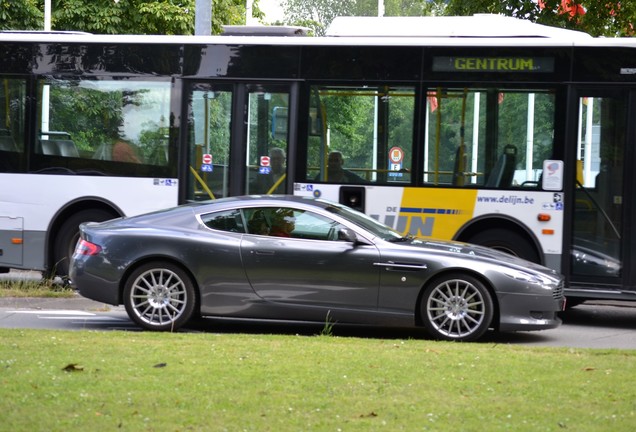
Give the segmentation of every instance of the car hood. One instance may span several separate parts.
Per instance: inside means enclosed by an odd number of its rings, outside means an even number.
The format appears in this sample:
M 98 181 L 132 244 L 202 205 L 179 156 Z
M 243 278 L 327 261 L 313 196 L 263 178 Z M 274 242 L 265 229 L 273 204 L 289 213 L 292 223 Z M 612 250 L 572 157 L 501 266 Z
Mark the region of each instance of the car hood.
M 545 274 L 550 274 L 556 277 L 560 274 L 554 270 L 533 262 L 528 261 L 512 255 L 486 247 L 467 243 L 452 241 L 431 240 L 417 239 L 411 239 L 406 242 L 402 243 L 405 247 L 412 248 L 413 247 L 444 254 L 460 254 L 463 258 L 484 260 L 501 264 L 506 264 L 510 266 L 533 270 Z

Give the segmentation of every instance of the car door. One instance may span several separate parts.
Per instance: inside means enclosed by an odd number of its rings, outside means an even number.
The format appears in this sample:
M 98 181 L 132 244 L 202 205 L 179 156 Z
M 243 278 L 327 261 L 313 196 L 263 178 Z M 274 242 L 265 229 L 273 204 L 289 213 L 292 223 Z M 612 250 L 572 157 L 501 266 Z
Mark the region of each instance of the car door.
M 333 308 L 377 309 L 379 272 L 373 263 L 378 261 L 379 255 L 376 246 L 357 244 L 337 239 L 337 232 L 341 225 L 328 217 L 309 211 L 287 208 L 253 209 L 252 217 L 248 216 L 248 221 L 257 215 L 264 216 L 270 234 L 246 234 L 241 241 L 241 255 L 247 276 L 255 293 L 264 300 L 292 305 L 316 306 L 321 310 Z M 282 216 L 293 221 L 294 226 L 288 234 L 276 234 L 276 217 Z

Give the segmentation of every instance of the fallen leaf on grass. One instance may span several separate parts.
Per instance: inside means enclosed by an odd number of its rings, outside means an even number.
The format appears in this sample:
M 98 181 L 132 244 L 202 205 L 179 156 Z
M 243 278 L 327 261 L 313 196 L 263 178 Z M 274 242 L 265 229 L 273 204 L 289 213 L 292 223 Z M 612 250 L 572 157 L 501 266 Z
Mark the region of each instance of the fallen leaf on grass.
M 84 368 L 76 363 L 70 363 L 62 369 L 63 371 L 68 372 L 75 372 L 82 371 L 85 369 Z

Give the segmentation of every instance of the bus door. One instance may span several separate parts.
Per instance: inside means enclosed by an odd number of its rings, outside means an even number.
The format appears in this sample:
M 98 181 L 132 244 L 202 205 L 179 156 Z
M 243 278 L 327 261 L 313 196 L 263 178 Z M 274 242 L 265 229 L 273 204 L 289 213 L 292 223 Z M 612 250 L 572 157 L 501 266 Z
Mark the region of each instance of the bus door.
M 290 124 L 296 124 L 290 121 L 290 116 L 298 110 L 290 109 L 290 90 L 288 86 L 270 85 L 255 85 L 251 84 L 246 87 L 245 111 L 246 115 L 241 142 L 244 153 L 242 160 L 246 170 L 241 192 L 252 194 L 283 194 L 293 192 L 288 188 L 292 183 L 288 181 L 288 160 L 294 160 L 288 157 L 290 136 Z
M 290 193 L 288 177 L 288 145 L 294 134 L 294 128 L 289 128 L 295 111 L 291 106 L 293 85 L 284 84 L 224 83 L 207 81 L 191 83 L 188 88 L 188 105 L 187 150 L 188 170 L 185 201 L 206 200 L 244 194 L 259 194 Z
M 571 231 L 570 261 L 571 287 L 578 291 L 577 295 L 584 297 L 585 290 L 618 290 L 627 278 L 629 269 L 625 264 L 628 225 L 626 215 L 626 187 L 630 173 L 625 170 L 626 146 L 628 139 L 628 96 L 624 93 L 582 90 L 577 94 L 578 114 L 576 140 L 576 163 Z

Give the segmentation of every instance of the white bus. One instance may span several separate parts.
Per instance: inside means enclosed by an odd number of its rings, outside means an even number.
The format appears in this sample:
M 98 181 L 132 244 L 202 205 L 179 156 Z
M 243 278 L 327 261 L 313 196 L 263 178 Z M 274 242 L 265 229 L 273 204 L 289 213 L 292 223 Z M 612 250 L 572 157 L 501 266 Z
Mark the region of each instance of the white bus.
M 636 210 L 628 198 L 636 187 L 636 173 L 628 168 L 635 157 L 636 130 L 630 120 L 636 116 L 636 42 L 632 39 L 593 38 L 587 35 L 498 16 L 336 19 L 328 37 L 293 37 L 299 30 L 286 28 L 287 36 L 275 36 L 276 28 L 252 37 L 244 34 L 204 37 L 0 34 L 0 268 L 36 269 L 63 275 L 79 222 L 134 214 L 192 201 L 240 194 L 281 192 L 329 198 L 359 209 L 404 232 L 427 238 L 455 239 L 501 249 L 559 270 L 567 277 L 566 293 L 572 302 L 595 298 L 636 300 L 636 272 L 629 264 L 636 246 Z M 330 160 L 343 164 L 348 174 L 328 164 Z M 280 151 L 287 157 L 281 170 Z

